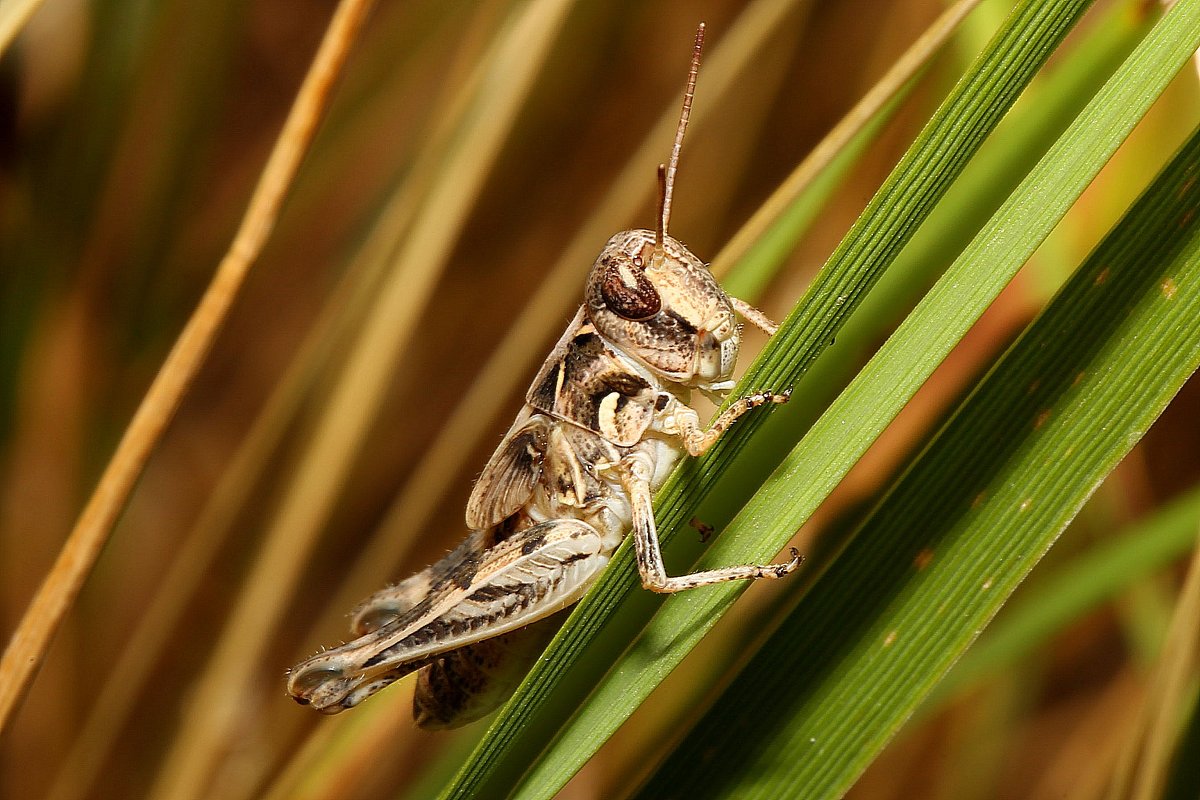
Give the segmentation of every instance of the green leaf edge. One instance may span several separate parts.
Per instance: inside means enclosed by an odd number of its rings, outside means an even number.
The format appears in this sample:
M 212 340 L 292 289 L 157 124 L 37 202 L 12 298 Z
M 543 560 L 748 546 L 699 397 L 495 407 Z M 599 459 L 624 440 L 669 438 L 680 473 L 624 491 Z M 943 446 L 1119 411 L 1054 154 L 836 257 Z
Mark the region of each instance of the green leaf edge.
M 1053 85 L 1042 87 L 1037 104 L 1027 103 L 1027 115 L 1036 121 L 1015 131 L 1006 141 L 989 142 L 993 150 L 975 160 L 922 227 L 860 309 L 839 334 L 837 349 L 848 343 L 853 351 L 868 340 L 877 340 L 884 322 L 897 306 L 909 304 L 907 298 L 926 277 L 958 252 L 985 221 L 973 221 L 980 205 L 996 207 L 1019 180 L 1006 178 L 1010 173 L 1023 174 L 1036 159 L 1029 152 L 1043 153 L 1084 104 L 1075 97 L 1085 87 L 1089 98 L 1149 27 L 1143 20 L 1128 19 L 1127 8 L 1117 8 L 1096 23 L 1088 33 L 1090 45 L 1075 64 L 1076 54 L 1053 78 Z M 514 797 L 531 798 L 551 796 L 572 776 L 697 643 L 700 637 L 672 640 L 669 653 L 660 635 L 659 644 L 642 653 L 637 643 L 619 659 L 526 774 Z M 829 355 L 847 355 L 830 351 L 820 357 L 807 377 L 811 381 L 822 375 L 817 383 L 841 385 L 845 365 L 830 362 Z M 652 623 L 646 638 L 655 639 L 657 629 L 666 626 Z M 708 631 L 696 628 L 696 614 L 689 619 L 690 630 Z M 953 229 L 954 221 L 966 226 L 966 231 Z M 1004 165 L 1003 175 L 995 175 L 998 165 Z M 930 225 L 936 226 L 936 236 L 929 232 Z M 1076 110 L 1064 117 L 1064 108 Z M 981 199 L 994 195 L 994 203 Z
M 1026 0 L 1016 7 L 1001 31 L 947 98 L 818 276 L 810 290 L 748 372 L 740 386 L 792 385 L 814 360 L 911 235 L 1013 101 L 1091 3 L 1087 0 Z M 442 797 L 506 796 L 527 764 L 528 752 L 548 740 L 568 713 L 564 705 L 547 711 L 546 700 L 552 688 L 565 694 L 582 694 L 606 669 L 596 652 L 616 653 L 628 638 L 603 629 L 622 600 L 639 617 L 648 616 L 659 601 L 639 591 L 630 547 L 622 546 L 602 578 L 583 601 L 498 718 L 472 756 Z M 762 423 L 763 414 L 745 419 L 701 459 L 686 462 L 659 492 L 659 536 L 667 541 L 682 527 L 694 507 Z
M 856 537 L 724 695 L 667 760 L 643 793 L 647 797 L 840 797 L 973 640 L 1108 473 L 1132 447 L 1200 363 L 1200 238 L 1197 234 L 1195 185 L 1200 166 L 1200 131 L 1005 357 L 871 516 Z M 1161 46 L 1185 60 L 1200 39 L 1200 3 L 1189 3 L 1173 37 L 1162 22 L 1140 50 L 1145 65 Z

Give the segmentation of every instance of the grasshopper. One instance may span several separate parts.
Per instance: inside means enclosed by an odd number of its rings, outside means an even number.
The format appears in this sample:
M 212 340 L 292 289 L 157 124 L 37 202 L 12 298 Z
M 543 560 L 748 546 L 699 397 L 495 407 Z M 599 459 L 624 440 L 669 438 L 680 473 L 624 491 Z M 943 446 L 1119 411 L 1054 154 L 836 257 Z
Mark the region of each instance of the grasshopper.
M 483 716 L 504 701 L 559 623 L 559 612 L 577 601 L 600 574 L 627 533 L 632 531 L 640 577 L 647 590 L 669 593 L 725 581 L 782 577 L 797 568 L 801 559 L 793 548 L 788 563 L 735 566 L 669 578 L 664 567 L 653 516 L 652 497 L 682 453 L 701 456 L 737 418 L 759 405 L 787 402 L 788 393 L 762 392 L 738 399 L 706 429 L 689 403 L 691 389 L 721 399 L 730 389 L 742 331 L 737 315 L 772 335 L 778 327 L 758 310 L 724 293 L 702 260 L 667 233 L 674 181 L 696 84 L 704 33 L 703 23 L 697 31 L 683 104 L 669 163 L 658 167 L 659 198 L 657 228 L 622 231 L 608 241 L 589 272 L 582 306 L 532 382 L 525 405 L 474 485 L 465 514 L 470 535 L 443 560 L 365 600 L 353 615 L 354 640 L 308 659 L 289 670 L 288 691 L 297 701 L 329 714 L 345 710 L 409 673 L 419 671 L 414 699 L 414 719 L 423 728 L 455 727 Z

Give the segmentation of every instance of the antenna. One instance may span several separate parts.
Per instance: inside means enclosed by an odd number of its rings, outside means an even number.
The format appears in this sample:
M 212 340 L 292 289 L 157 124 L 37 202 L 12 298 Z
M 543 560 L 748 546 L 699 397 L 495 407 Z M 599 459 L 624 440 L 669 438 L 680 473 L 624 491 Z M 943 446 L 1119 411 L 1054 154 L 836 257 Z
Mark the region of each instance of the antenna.
M 660 164 L 658 170 L 659 194 L 659 218 L 656 232 L 655 255 L 661 256 L 670 216 L 673 187 L 684 137 L 690 115 L 702 51 L 706 26 L 702 21 L 697 29 L 690 68 L 677 130 L 669 161 L 666 166 Z
M 668 212 L 667 207 L 668 198 L 667 167 L 663 164 L 659 164 L 657 168 L 658 200 L 655 246 L 655 257 L 662 256 L 665 237 Z

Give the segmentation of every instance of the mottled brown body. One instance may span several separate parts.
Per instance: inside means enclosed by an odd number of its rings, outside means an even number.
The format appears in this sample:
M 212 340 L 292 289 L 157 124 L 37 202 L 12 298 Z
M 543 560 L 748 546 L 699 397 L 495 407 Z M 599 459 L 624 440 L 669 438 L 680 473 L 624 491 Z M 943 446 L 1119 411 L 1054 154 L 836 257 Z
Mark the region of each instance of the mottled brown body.
M 452 728 L 475 721 L 494 710 L 508 698 L 564 621 L 567 611 L 562 611 L 550 617 L 510 633 L 453 651 L 419 671 L 413 698 L 413 717 L 419 727 L 429 730 Z
M 465 509 L 469 538 L 439 563 L 365 600 L 353 618 L 355 640 L 306 660 L 291 670 L 287 688 L 296 700 L 330 714 L 348 708 L 408 673 L 419 670 L 413 715 L 422 727 L 449 727 L 476 719 L 502 701 L 556 626 L 550 618 L 580 598 L 631 531 L 643 585 L 654 592 L 673 592 L 723 581 L 781 577 L 799 566 L 798 554 L 785 564 L 737 566 L 677 577 L 666 576 L 654 524 L 651 497 L 683 451 L 694 456 L 705 452 L 735 419 L 757 405 L 784 402 L 788 394 L 761 393 L 737 400 L 706 429 L 688 402 L 692 389 L 721 398 L 730 389 L 741 338 L 735 311 L 771 334 L 775 326 L 759 312 L 724 293 L 704 263 L 666 232 L 674 173 L 691 102 L 704 27 L 700 27 L 670 168 L 660 168 L 660 228 L 624 231 L 610 238 L 588 274 L 583 305 L 529 387 L 526 405 L 481 473 Z

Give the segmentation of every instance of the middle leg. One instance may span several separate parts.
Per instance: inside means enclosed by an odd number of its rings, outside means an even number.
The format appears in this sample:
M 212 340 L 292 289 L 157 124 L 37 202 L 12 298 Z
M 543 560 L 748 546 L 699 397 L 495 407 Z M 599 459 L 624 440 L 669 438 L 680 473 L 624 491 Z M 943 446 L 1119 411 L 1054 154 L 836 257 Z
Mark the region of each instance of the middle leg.
M 740 565 L 670 577 L 666 573 L 653 516 L 652 497 L 649 480 L 654 470 L 642 453 L 634 453 L 624 459 L 620 465 L 623 485 L 629 497 L 632 513 L 632 529 L 639 572 L 644 588 L 659 593 L 672 593 L 701 586 L 735 580 L 768 579 L 780 578 L 794 571 L 803 560 L 797 550 L 791 549 L 792 560 L 781 564 L 757 565 Z

